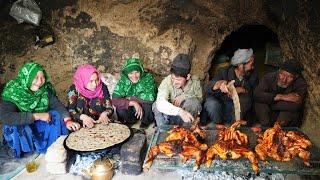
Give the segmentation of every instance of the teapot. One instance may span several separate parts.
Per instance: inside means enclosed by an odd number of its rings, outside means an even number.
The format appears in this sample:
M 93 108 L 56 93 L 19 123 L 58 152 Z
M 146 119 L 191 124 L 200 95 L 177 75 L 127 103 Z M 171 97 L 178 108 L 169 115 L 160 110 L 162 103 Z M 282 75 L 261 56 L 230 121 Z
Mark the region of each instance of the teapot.
M 90 169 L 90 173 L 92 180 L 111 180 L 113 175 L 113 164 L 108 157 L 104 157 L 96 160 L 95 160 L 93 164 Z

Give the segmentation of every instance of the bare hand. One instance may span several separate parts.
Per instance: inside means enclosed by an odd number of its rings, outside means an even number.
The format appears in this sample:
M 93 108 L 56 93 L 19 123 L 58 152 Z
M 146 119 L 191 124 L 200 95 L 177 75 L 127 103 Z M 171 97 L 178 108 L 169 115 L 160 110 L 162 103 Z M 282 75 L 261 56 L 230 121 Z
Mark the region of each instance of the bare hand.
M 143 110 L 141 106 L 138 102 L 134 101 L 130 101 L 129 104 L 129 106 L 133 106 L 134 107 L 136 112 L 135 113 L 136 118 L 137 116 L 137 119 L 141 120 L 143 116 Z
M 244 87 L 236 87 L 236 90 L 238 94 L 243 93 L 247 92 L 246 91 Z
M 179 95 L 181 96 L 176 97 L 173 103 L 175 106 L 180 107 L 182 102 L 186 99 L 185 98 L 183 95 Z
M 80 125 L 79 123 L 73 121 L 69 121 L 66 125 L 67 129 L 72 130 L 70 131 L 75 131 L 79 130 L 81 126 Z
M 90 117 L 84 114 L 81 114 L 80 119 L 81 119 L 83 123 L 83 127 L 88 128 L 92 128 L 93 127 L 95 122 L 94 119 L 93 119 Z
M 44 121 L 49 123 L 51 120 L 50 114 L 48 113 L 33 113 L 33 116 L 35 120 L 39 120 Z
M 100 115 L 99 120 L 98 118 L 98 122 L 105 124 L 108 124 L 110 121 L 111 123 L 111 121 L 107 115 L 107 112 L 102 112 Z
M 193 122 L 194 121 L 194 117 L 188 112 L 182 109 L 179 111 L 179 115 L 184 122 Z
M 231 96 L 231 94 L 229 90 L 229 87 L 233 85 L 235 82 L 235 80 L 232 80 L 228 82 L 224 80 L 221 80 L 220 86 L 219 88 L 222 93 L 225 93 L 229 96 Z

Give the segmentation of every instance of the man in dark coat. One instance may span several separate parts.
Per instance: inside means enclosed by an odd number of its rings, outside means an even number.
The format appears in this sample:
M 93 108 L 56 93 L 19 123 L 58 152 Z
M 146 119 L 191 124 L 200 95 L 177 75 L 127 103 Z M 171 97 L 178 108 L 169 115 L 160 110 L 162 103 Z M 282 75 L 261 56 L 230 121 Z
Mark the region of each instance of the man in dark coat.
M 255 108 L 256 114 L 258 121 L 256 127 L 263 126 L 268 127 L 273 125 L 276 120 L 283 126 L 298 127 L 301 125 L 301 118 L 303 107 L 303 103 L 307 93 L 307 85 L 306 81 L 302 77 L 301 73 L 303 69 L 302 65 L 296 60 L 292 59 L 284 62 L 281 66 L 279 71 L 274 72 L 266 74 L 260 82 L 254 93 Z
M 207 98 L 204 104 L 204 109 L 201 115 L 201 123 L 205 123 L 204 122 L 207 116 L 215 123 L 217 128 L 222 128 L 224 123 L 230 123 L 235 120 L 234 117 L 234 109 L 233 102 L 229 95 L 229 90 L 228 92 L 227 85 L 232 82 L 236 88 L 239 97 L 241 109 L 241 118 L 244 118 L 250 111 L 252 107 L 253 97 L 253 92 L 254 88 L 258 85 L 258 77 L 257 73 L 254 69 L 254 58 L 252 49 L 238 49 L 234 54 L 231 61 L 231 66 L 218 72 L 218 73 L 209 83 L 207 90 Z

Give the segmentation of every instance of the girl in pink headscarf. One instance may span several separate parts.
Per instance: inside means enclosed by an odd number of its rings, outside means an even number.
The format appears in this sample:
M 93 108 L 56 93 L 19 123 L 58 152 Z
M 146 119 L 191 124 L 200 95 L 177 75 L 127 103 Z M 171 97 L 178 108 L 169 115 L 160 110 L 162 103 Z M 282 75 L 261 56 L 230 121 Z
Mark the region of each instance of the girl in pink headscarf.
M 69 112 L 73 119 L 81 123 L 85 127 L 90 128 L 94 126 L 94 123 L 106 123 L 111 122 L 109 118 L 113 113 L 113 108 L 110 99 L 110 95 L 107 86 L 101 81 L 101 77 L 100 73 L 94 66 L 87 64 L 78 66 L 75 73 L 73 81 L 73 85 L 69 88 L 68 95 L 68 108 Z

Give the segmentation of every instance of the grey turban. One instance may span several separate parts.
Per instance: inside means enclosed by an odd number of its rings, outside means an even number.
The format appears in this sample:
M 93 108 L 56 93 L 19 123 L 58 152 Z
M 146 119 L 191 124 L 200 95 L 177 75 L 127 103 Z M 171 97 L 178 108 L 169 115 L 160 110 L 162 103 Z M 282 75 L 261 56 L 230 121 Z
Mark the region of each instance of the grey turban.
M 239 49 L 236 51 L 235 51 L 234 55 L 231 60 L 231 64 L 235 66 L 239 64 L 243 64 L 248 62 L 250 58 L 253 54 L 253 52 L 252 48 L 248 49 Z

